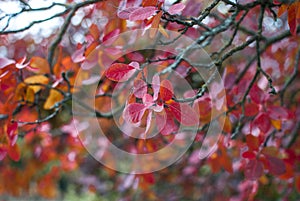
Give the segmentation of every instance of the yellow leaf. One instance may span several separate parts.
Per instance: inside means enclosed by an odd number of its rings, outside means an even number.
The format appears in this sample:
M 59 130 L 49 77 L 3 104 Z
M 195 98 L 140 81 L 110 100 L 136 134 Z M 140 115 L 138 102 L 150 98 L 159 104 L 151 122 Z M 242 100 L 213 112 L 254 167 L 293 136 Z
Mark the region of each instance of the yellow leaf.
M 29 103 L 33 103 L 34 101 L 34 89 L 33 91 L 32 87 L 28 87 L 26 91 L 26 95 L 25 100 Z
M 24 82 L 27 84 L 32 84 L 30 87 L 31 87 L 34 92 L 35 93 L 36 93 L 43 87 L 39 85 L 39 84 L 46 85 L 44 84 L 48 84 L 49 80 L 49 78 L 43 75 L 34 75 L 36 76 L 32 76 L 25 79 Z M 38 85 L 36 85 L 33 86 L 33 84 L 36 84 Z
M 50 67 L 47 60 L 43 58 L 39 57 L 32 57 L 30 61 L 30 66 L 33 70 L 35 72 L 41 74 L 49 73 L 50 71 Z
M 169 36 L 165 29 L 164 29 L 162 25 L 159 24 L 159 31 L 161 34 L 167 38 L 169 38 Z
M 63 95 L 56 90 L 52 89 L 51 88 L 50 93 L 45 103 L 44 104 L 44 109 L 48 110 L 52 109 L 52 108 L 55 104 L 63 99 Z

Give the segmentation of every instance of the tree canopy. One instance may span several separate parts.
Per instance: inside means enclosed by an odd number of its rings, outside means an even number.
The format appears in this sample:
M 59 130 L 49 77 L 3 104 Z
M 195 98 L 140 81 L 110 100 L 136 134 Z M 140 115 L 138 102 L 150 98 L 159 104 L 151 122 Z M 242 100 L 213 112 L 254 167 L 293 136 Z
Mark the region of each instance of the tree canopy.
M 298 200 L 300 191 L 300 81 L 299 77 L 300 59 L 300 2 L 277 0 L 188 0 L 184 1 L 158 0 L 129 0 L 45 1 L 42 5 L 30 0 L 0 2 L 0 198 L 22 197 L 31 199 L 78 200 L 237 200 Z

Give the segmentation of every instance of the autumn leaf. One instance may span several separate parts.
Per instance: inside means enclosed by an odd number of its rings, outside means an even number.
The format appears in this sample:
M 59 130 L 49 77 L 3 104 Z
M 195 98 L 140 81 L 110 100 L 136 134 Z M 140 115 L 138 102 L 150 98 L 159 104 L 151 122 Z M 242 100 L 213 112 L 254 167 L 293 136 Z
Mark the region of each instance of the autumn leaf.
M 36 57 L 32 57 L 29 64 L 31 70 L 32 70 L 37 73 L 42 74 L 50 73 L 50 68 L 49 64 L 47 60 L 43 58 L 35 56 Z
M 180 13 L 183 9 L 184 11 L 185 5 L 183 3 L 178 3 L 173 5 L 168 9 L 168 13 L 172 15 L 173 15 Z
M 199 117 L 198 115 L 188 104 L 184 103 L 179 103 L 174 101 L 170 101 L 172 102 L 167 106 L 169 107 L 171 112 L 177 120 L 181 123 L 186 126 L 194 126 L 198 124 L 199 122 Z
M 168 80 L 164 80 L 161 82 L 160 91 L 160 97 L 161 97 L 163 101 L 167 101 L 171 99 L 172 98 L 174 94 L 173 87 L 170 81 Z
M 156 13 L 157 12 L 157 8 L 153 6 L 149 6 L 145 7 L 140 7 L 133 11 L 129 16 L 129 20 L 131 21 L 144 20 L 150 17 Z
M 35 75 L 30 77 L 29 77 L 24 80 L 24 83 L 29 84 L 31 89 L 36 93 L 41 90 L 42 86 L 40 85 L 44 85 L 48 84 L 49 80 L 49 78 L 43 75 Z
M 54 89 L 52 89 L 51 88 L 50 93 L 47 99 L 44 104 L 44 108 L 45 110 L 49 110 L 53 108 L 54 107 L 56 103 L 61 102 L 59 101 L 63 100 L 63 95 L 61 93 Z
M 260 114 L 254 119 L 253 124 L 257 126 L 260 130 L 261 132 L 266 133 L 267 133 L 271 126 L 271 124 L 269 116 L 265 113 L 262 113 Z
M 107 78 L 113 81 L 118 82 L 124 82 L 130 79 L 135 72 L 136 70 L 134 67 L 127 64 L 119 63 L 114 63 L 108 68 L 105 74 Z
M 9 146 L 7 153 L 10 158 L 14 161 L 19 161 L 20 159 L 20 154 L 21 156 L 19 147 L 16 143 L 14 146 Z
M 256 160 L 250 160 L 246 166 L 245 169 L 245 175 L 247 179 L 252 180 L 256 180 L 262 176 L 263 174 L 263 165 L 260 161 Z
M 297 17 L 296 19 L 298 8 L 298 2 L 295 2 L 288 6 L 288 23 L 290 28 L 291 34 L 295 36 L 297 32 Z
M 268 168 L 271 174 L 272 173 L 274 175 L 280 175 L 285 173 L 286 172 L 286 168 L 283 160 L 276 157 L 271 156 L 269 155 L 265 155 L 268 163 Z
M 123 112 L 123 119 L 132 124 L 140 123 L 145 112 L 147 108 L 144 104 L 137 103 L 133 103 L 126 106 Z
M 157 15 L 154 16 L 151 26 L 150 32 L 149 34 L 150 38 L 154 38 L 156 34 L 159 27 L 160 22 L 162 14 L 163 14 L 161 10 Z

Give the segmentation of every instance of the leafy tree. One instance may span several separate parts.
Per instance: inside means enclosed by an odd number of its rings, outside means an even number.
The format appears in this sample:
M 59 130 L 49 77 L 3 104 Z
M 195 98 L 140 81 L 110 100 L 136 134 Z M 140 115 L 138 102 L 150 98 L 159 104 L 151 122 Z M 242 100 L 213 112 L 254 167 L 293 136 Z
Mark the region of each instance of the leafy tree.
M 32 1 L 3 1 L 0 5 L 0 125 L 0 195 L 8 199 L 12 196 L 33 199 L 74 199 L 86 197 L 91 200 L 211 200 L 298 200 L 300 190 L 300 115 L 299 64 L 300 58 L 299 39 L 300 1 L 260 0 L 233 1 L 229 0 L 198 0 L 178 1 L 156 0 L 121 0 L 54 1 L 39 7 Z M 154 158 L 132 163 L 115 157 L 107 148 L 108 141 L 128 152 L 142 155 L 154 153 L 175 141 L 176 148 L 184 147 L 188 148 L 175 164 L 159 168 L 160 162 L 170 158 L 173 150 L 157 154 Z M 212 136 L 207 135 L 211 126 L 217 126 L 221 129 Z M 191 145 L 184 144 L 190 133 L 194 134 Z M 151 48 L 133 49 L 138 42 L 141 46 L 150 44 Z M 103 136 L 97 135 L 98 125 L 102 128 Z M 191 46 L 181 45 L 187 37 Z M 204 145 L 209 150 L 201 158 Z M 219 76 L 222 82 L 212 81 Z M 118 173 L 119 169 L 130 174 Z M 104 162 L 104 166 L 97 161 Z

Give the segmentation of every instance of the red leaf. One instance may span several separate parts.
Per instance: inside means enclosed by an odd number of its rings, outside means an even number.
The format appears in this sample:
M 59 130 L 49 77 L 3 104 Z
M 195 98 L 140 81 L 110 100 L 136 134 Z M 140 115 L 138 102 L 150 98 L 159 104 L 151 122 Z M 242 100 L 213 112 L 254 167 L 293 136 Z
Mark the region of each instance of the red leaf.
M 118 63 L 114 63 L 108 68 L 105 74 L 107 78 L 113 81 L 120 82 L 124 82 L 130 79 L 133 74 L 134 74 L 136 70 L 134 67 L 130 66 L 127 64 Z
M 142 7 L 138 8 L 132 12 L 129 16 L 129 20 L 132 21 L 140 20 L 144 20 L 150 17 L 156 13 L 157 9 L 157 8 L 153 6 L 150 6 L 146 7 Z
M 186 126 L 192 126 L 197 125 L 199 121 L 199 117 L 198 115 L 188 104 L 184 103 L 180 104 L 177 102 L 171 101 L 170 105 L 169 103 L 168 105 L 171 111 L 171 112 L 177 120 L 181 123 Z
M 248 147 L 252 150 L 258 150 L 260 145 L 258 137 L 256 137 L 250 134 L 246 135 L 246 142 Z
M 15 64 L 15 61 L 7 58 L 0 58 L 0 69 L 1 69 L 12 64 Z
M 255 159 L 256 158 L 256 154 L 254 152 L 250 151 L 247 151 L 243 153 L 242 156 L 244 158 L 251 159 Z
M 172 114 L 169 114 L 171 113 L 167 111 L 164 113 L 157 113 L 156 117 L 156 121 L 157 127 L 159 131 L 162 135 L 168 135 L 174 132 L 176 132 L 178 131 L 178 127 L 175 123 L 173 119 Z
M 267 155 L 265 155 L 268 162 L 268 166 L 269 166 L 268 168 L 271 174 L 272 173 L 274 175 L 280 175 L 285 173 L 286 171 L 286 169 L 285 164 L 283 160 L 276 157 L 271 156 Z
M 142 176 L 145 182 L 146 181 L 148 183 L 152 184 L 156 183 L 155 182 L 154 174 L 152 173 L 148 173 L 150 174 L 143 174 Z
M 298 192 L 300 193 L 300 176 L 298 175 L 295 180 L 295 185 Z
M 160 96 L 164 102 L 165 101 L 170 100 L 173 96 L 174 92 L 173 91 L 173 87 L 170 81 L 168 80 L 164 80 L 161 82 L 160 91 Z
M 245 116 L 254 116 L 258 113 L 259 109 L 258 105 L 254 103 L 249 103 L 245 105 Z
M 9 124 L 7 128 L 7 134 L 10 140 L 10 145 L 12 146 L 16 143 L 18 136 L 16 132 L 18 127 L 18 123 L 16 122 Z
M 20 159 L 20 152 L 19 148 L 17 144 L 13 145 L 15 146 L 9 146 L 8 151 L 7 153 L 10 158 L 15 161 L 19 161 Z
M 259 128 L 261 132 L 266 133 L 267 133 L 267 130 L 268 132 L 271 126 L 271 123 L 269 117 L 266 113 L 262 113 L 256 117 L 253 122 L 255 126 L 256 125 Z
M 133 103 L 126 106 L 123 112 L 123 116 L 124 120 L 128 122 L 133 124 L 140 123 L 145 112 L 147 108 L 147 107 L 142 104 L 138 103 Z
M 185 7 L 186 6 L 182 3 L 177 3 L 179 4 L 175 4 L 173 5 L 169 8 L 168 13 L 172 15 L 180 13 Z
M 265 95 L 263 91 L 256 85 L 254 85 L 251 89 L 249 93 L 249 94 L 251 98 L 255 103 L 260 104 L 265 99 Z
M 297 13 L 297 2 L 293 3 L 288 6 L 288 22 L 290 29 L 290 33 L 291 31 L 292 35 L 296 35 L 297 29 L 297 21 L 296 17 Z
M 262 176 L 263 172 L 263 165 L 260 161 L 254 160 L 250 160 L 248 164 L 246 165 L 245 170 L 245 174 L 246 178 L 252 180 L 256 180 Z

